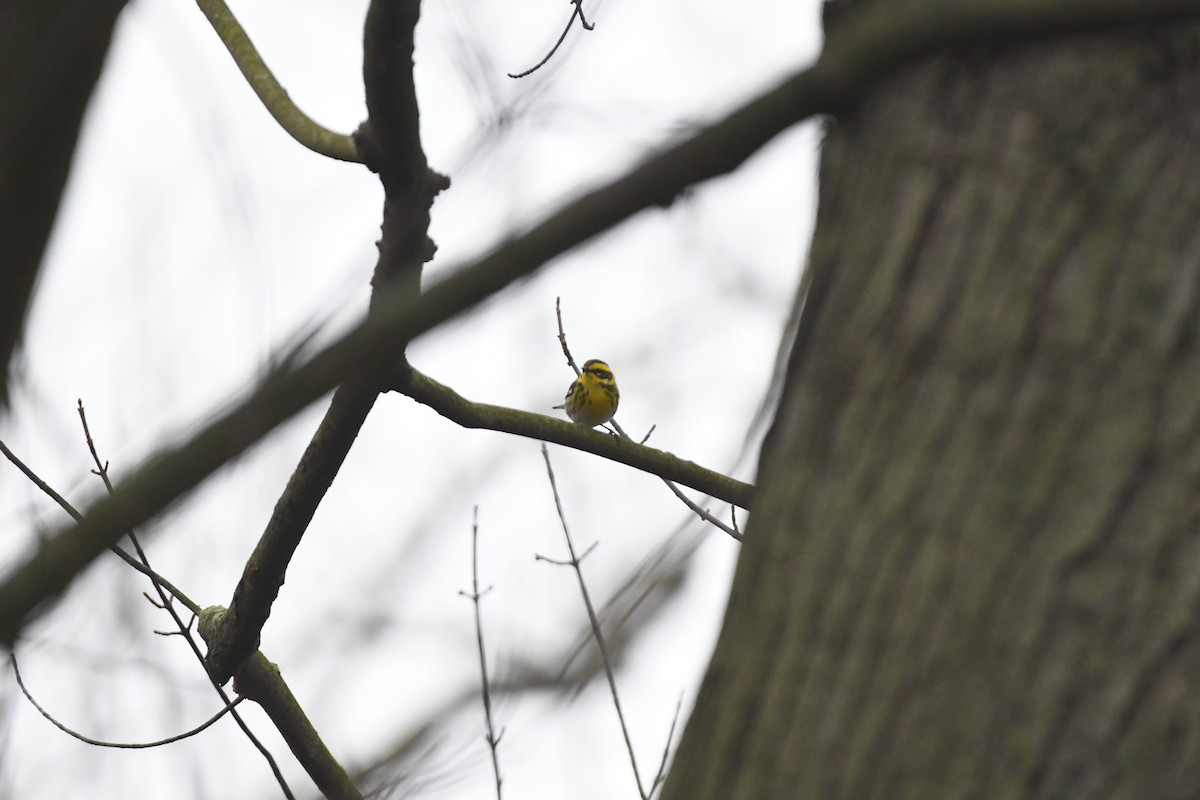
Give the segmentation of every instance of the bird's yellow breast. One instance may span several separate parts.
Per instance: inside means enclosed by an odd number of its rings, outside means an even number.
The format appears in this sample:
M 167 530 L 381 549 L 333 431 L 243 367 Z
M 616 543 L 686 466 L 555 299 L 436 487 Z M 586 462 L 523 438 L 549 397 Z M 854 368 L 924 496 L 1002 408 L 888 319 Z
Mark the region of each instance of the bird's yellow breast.
M 607 363 L 594 359 L 586 362 L 579 377 L 573 382 L 567 393 L 565 404 L 568 415 L 574 422 L 592 427 L 607 422 L 615 415 L 619 402 L 619 393 L 612 370 Z

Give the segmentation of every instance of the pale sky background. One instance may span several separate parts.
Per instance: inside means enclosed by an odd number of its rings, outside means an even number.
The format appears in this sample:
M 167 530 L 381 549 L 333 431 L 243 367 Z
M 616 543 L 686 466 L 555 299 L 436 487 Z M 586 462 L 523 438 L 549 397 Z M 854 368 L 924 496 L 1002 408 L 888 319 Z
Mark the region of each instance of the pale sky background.
M 378 235 L 383 192 L 362 166 L 329 161 L 294 144 L 263 110 L 195 5 L 181 0 L 135 0 L 125 13 L 84 136 L 31 315 L 12 411 L 0 421 L 0 438 L 79 507 L 99 494 L 74 405 L 82 397 L 97 443 L 117 482 L 155 449 L 185 436 L 214 411 L 253 388 L 279 350 L 317 325 L 321 342 L 363 313 Z M 403 396 L 387 395 L 377 405 L 292 563 L 262 642 L 333 752 L 350 769 L 370 762 L 456 694 L 479 685 L 471 606 L 457 592 L 470 586 L 471 509 L 478 505 L 485 636 L 493 669 L 510 675 L 514 660 L 534 662 L 570 645 L 586 621 L 573 574 L 532 557 L 566 555 L 537 442 L 491 432 L 463 430 Z M 818 129 L 811 123 L 780 137 L 737 172 L 693 190 L 669 209 L 646 212 L 411 346 L 412 363 L 470 399 L 551 413 L 572 378 L 555 338 L 554 299 L 560 296 L 575 358 L 603 357 L 613 366 L 623 394 L 618 420 L 635 437 L 657 424 L 650 445 L 752 481 L 758 446 L 751 424 L 768 385 L 811 231 Z M 424 145 L 431 164 L 454 180 L 432 210 L 438 257 L 425 271 L 427 283 L 526 227 L 556 207 L 813 60 L 820 43 L 818 2 L 675 0 L 659 3 L 601 0 L 584 5 L 595 31 L 573 30 L 554 60 L 528 79 L 506 78 L 542 59 L 571 12 L 566 1 L 424 2 L 415 55 Z M 577 547 L 600 543 L 584 564 L 589 587 L 599 603 L 664 542 L 700 543 L 681 589 L 642 630 L 617 673 L 642 774 L 654 774 L 678 697 L 690 709 L 720 623 L 738 544 L 690 515 L 655 477 L 585 454 L 551 446 L 558 486 Z M 180 733 L 214 714 L 220 703 L 182 640 L 153 635 L 171 623 L 140 596 L 150 585 L 113 557 L 105 557 L 28 633 L 17 650 L 28 687 L 63 722 L 95 738 L 141 742 Z M 64 736 L 28 706 L 7 668 L 0 684 L 0 798 L 280 798 L 266 763 L 228 719 L 186 742 L 144 751 L 99 750 Z M 227 605 L 245 562 L 328 399 L 290 422 L 143 532 L 153 565 L 200 603 Z M 505 797 L 603 800 L 637 796 L 606 684 L 597 679 L 572 699 L 536 693 L 497 700 Z M 366 2 L 242 0 L 231 7 L 298 105 L 325 126 L 348 133 L 362 120 L 361 31 Z M 386 797 L 494 798 L 479 704 L 443 717 L 437 740 Z M 10 565 L 67 518 L 5 462 L 0 462 L 0 565 Z M 315 791 L 263 715 L 248 702 L 240 708 L 281 765 L 297 798 Z

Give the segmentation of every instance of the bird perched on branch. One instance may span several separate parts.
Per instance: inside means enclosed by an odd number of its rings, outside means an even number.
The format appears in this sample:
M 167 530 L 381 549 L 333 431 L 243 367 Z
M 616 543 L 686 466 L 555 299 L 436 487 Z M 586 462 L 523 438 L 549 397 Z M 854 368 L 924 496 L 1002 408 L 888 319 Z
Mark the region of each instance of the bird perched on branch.
M 590 359 L 584 363 L 581 373 L 570 386 L 566 394 L 564 404 L 553 407 L 557 409 L 565 409 L 572 421 L 589 427 L 593 427 L 606 423 L 615 415 L 619 401 L 619 391 L 612 370 L 606 362 L 598 359 Z

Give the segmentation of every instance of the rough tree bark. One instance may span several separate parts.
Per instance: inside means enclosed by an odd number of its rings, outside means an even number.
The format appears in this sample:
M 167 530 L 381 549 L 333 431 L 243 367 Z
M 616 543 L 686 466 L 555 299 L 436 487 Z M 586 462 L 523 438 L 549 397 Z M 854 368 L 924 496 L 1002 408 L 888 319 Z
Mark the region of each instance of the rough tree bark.
M 749 523 L 721 636 L 665 789 L 664 798 L 1156 798 L 1195 797 L 1200 785 L 1200 355 L 1200 35 L 1192 28 L 1060 41 L 941 58 L 897 78 L 854 114 L 831 126 L 822 158 L 819 213 L 811 259 L 813 282 L 778 413 L 760 464 L 758 506 Z

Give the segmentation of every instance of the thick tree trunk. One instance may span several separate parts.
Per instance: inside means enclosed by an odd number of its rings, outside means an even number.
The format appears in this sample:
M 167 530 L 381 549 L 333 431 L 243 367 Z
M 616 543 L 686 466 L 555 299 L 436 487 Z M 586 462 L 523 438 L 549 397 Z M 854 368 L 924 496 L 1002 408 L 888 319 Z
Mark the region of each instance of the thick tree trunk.
M 1183 798 L 1200 790 L 1200 63 L 1195 30 L 1055 42 L 939 60 L 900 77 L 827 135 L 820 180 L 821 202 L 811 260 L 813 285 L 760 471 L 757 509 L 749 524 L 722 633 L 665 790 L 667 800 L 770 798 Z

